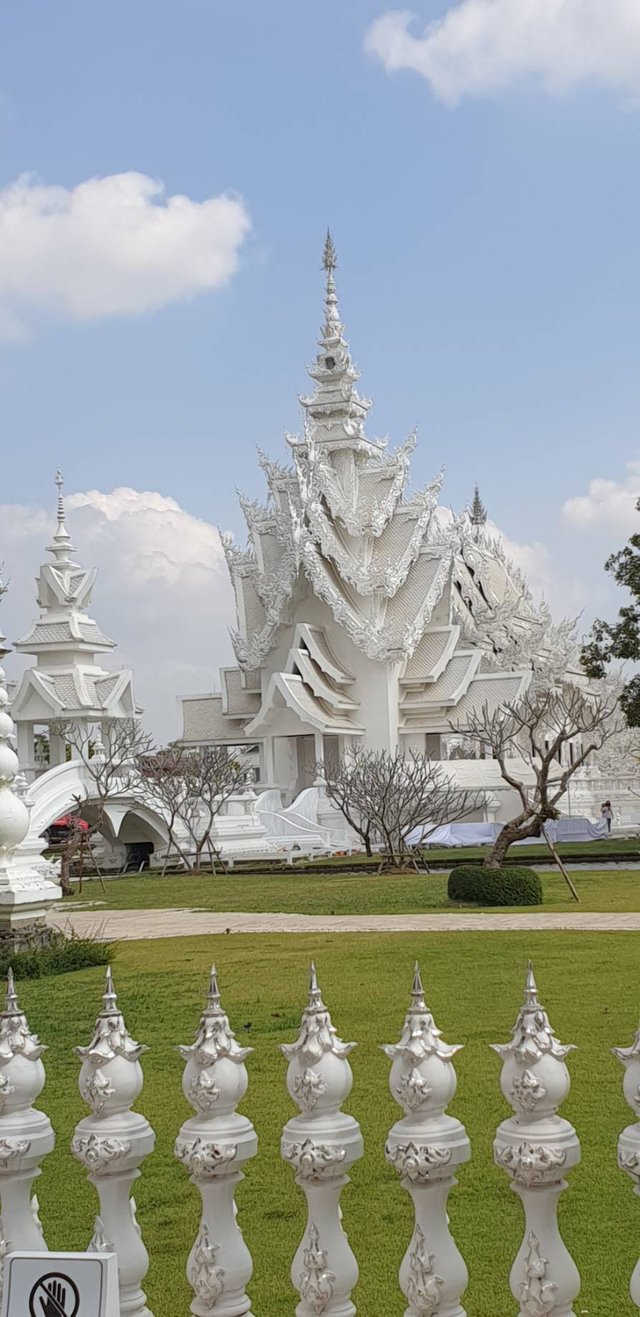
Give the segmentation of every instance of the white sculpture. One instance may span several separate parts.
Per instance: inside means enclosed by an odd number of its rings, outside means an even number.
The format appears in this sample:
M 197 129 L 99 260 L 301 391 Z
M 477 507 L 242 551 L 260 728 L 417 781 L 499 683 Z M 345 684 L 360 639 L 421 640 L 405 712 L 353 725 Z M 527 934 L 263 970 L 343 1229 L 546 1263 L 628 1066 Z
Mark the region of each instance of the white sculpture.
M 420 971 L 416 964 L 409 1008 L 399 1043 L 383 1047 L 392 1062 L 389 1088 L 406 1115 L 391 1128 L 385 1150 L 388 1161 L 395 1169 L 414 1202 L 415 1229 L 400 1270 L 400 1286 L 409 1303 L 405 1317 L 436 1317 L 443 1312 L 449 1317 L 466 1317 L 460 1302 L 468 1281 L 467 1267 L 448 1230 L 447 1199 L 456 1182 L 455 1171 L 470 1158 L 470 1144 L 462 1123 L 445 1113 L 457 1085 L 452 1059 L 460 1047 L 445 1044 L 425 1000 Z
M 78 1122 L 72 1144 L 73 1154 L 85 1167 L 98 1194 L 100 1206 L 91 1247 L 98 1251 L 116 1252 L 118 1260 L 121 1317 L 151 1317 L 141 1285 L 148 1268 L 148 1256 L 137 1221 L 135 1200 L 130 1195 L 131 1187 L 140 1174 L 139 1164 L 154 1148 L 155 1136 L 146 1118 L 130 1109 L 144 1087 L 140 1057 L 147 1049 L 130 1037 L 118 1005 L 110 967 L 107 971 L 102 1013 L 98 1016 L 93 1037 L 88 1046 L 74 1048 L 82 1063 L 79 1078 L 80 1094 L 93 1113 Z
M 207 1007 L 201 1019 L 194 1044 L 179 1049 L 186 1063 L 183 1078 L 183 1092 L 197 1114 L 183 1123 L 174 1151 L 202 1196 L 202 1212 L 199 1230 L 187 1264 L 187 1276 L 195 1294 L 190 1310 L 198 1317 L 220 1313 L 227 1317 L 251 1316 L 246 1287 L 252 1275 L 251 1257 L 237 1223 L 234 1197 L 237 1185 L 243 1178 L 243 1165 L 257 1153 L 257 1138 L 251 1122 L 234 1110 L 246 1093 L 248 1078 L 244 1062 L 253 1049 L 238 1045 L 222 1006 L 215 967 L 213 966 Z
M 339 1110 L 352 1088 L 352 1073 L 347 1057 L 356 1045 L 339 1039 L 321 995 L 315 969 L 312 964 L 308 1004 L 304 1012 L 298 1041 L 280 1048 L 288 1061 L 287 1088 L 302 1114 L 291 1119 L 284 1128 L 281 1147 L 282 1155 L 294 1168 L 297 1182 L 307 1198 L 308 1219 L 305 1234 L 293 1260 L 291 1276 L 301 1300 L 296 1309 L 296 1317 L 311 1317 L 318 1314 L 352 1317 L 357 1311 L 349 1296 L 358 1279 L 358 1267 L 341 1224 L 340 1195 L 348 1180 L 348 1171 L 364 1151 L 358 1121 Z
M 580 1143 L 573 1126 L 556 1112 L 568 1095 L 571 1084 L 565 1058 L 574 1047 L 562 1045 L 556 1038 L 539 998 L 531 964 L 527 974 L 524 1004 L 517 1017 L 511 1042 L 493 1048 L 503 1059 L 501 1090 L 515 1113 L 499 1126 L 494 1145 L 494 1161 L 512 1178 L 512 1187 L 523 1202 L 526 1221 L 524 1239 L 513 1266 L 509 1280 L 522 1317 L 575 1317 L 573 1303 L 580 1290 L 580 1275 L 560 1236 L 557 1221 L 558 1197 L 567 1186 L 564 1175 L 580 1162 Z
M 32 852 L 18 857 L 17 853 L 29 832 L 30 814 L 18 757 L 13 747 L 14 731 L 4 669 L 0 665 L 0 938 L 13 947 L 36 944 L 42 938 L 46 938 L 45 914 L 61 898 L 52 867 L 40 859 L 44 843 L 38 840 Z M 8 652 L 4 637 L 0 631 L 0 662 Z
M 614 1055 L 621 1061 L 625 1068 L 624 1084 L 623 1086 L 625 1099 L 636 1117 L 636 1121 L 625 1128 L 620 1136 L 618 1146 L 618 1167 L 633 1180 L 635 1194 L 640 1196 L 640 1028 L 629 1048 L 613 1048 Z M 632 1275 L 630 1287 L 631 1298 L 636 1306 L 640 1309 L 640 1261 L 638 1261 Z
M 30 1031 L 26 1017 L 20 1008 L 14 984 L 13 973 L 9 970 L 5 1006 L 0 1016 L 0 1200 L 2 1216 L 0 1223 L 0 1253 L 3 1258 L 9 1252 L 21 1250 L 44 1252 L 46 1248 L 38 1212 L 38 1200 L 31 1193 L 33 1181 L 40 1174 L 39 1163 L 54 1148 L 54 1134 L 48 1117 L 33 1107 L 45 1084 L 45 1073 L 41 1058 L 45 1048 Z

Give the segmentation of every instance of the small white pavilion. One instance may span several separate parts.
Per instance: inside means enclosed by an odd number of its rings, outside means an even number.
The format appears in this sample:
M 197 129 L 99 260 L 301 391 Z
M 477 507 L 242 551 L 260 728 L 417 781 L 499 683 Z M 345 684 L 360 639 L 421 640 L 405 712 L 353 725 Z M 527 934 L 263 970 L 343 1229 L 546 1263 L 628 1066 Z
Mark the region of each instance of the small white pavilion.
M 134 698 L 132 673 L 128 670 L 108 671 L 99 664 L 95 656 L 115 650 L 115 642 L 108 638 L 87 612 L 97 573 L 78 564 L 66 523 L 62 474 L 57 471 L 57 527 L 47 551 L 54 561 L 42 564 L 37 580 L 37 602 L 41 611 L 26 635 L 15 643 L 15 651 L 35 655 L 36 664 L 25 671 L 19 683 L 13 700 L 12 715 L 17 728 L 18 752 L 22 771 L 30 782 L 40 772 L 64 762 L 68 752 L 63 738 L 56 732 L 55 723 L 72 723 L 88 741 L 99 733 L 103 741 L 108 734 L 108 724 L 115 719 L 129 719 L 139 714 Z M 48 760 L 37 749 L 48 744 Z

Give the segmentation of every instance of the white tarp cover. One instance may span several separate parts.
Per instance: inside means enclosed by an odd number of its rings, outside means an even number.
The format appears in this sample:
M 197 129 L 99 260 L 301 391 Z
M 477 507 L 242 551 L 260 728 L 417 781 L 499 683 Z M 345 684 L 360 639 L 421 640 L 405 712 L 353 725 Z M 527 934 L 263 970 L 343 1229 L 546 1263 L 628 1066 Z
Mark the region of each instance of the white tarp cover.
M 430 832 L 428 827 L 415 829 L 406 839 L 410 845 L 428 844 L 449 847 L 492 845 L 502 828 L 502 823 L 476 822 L 461 822 L 447 825 L 442 825 Z M 601 818 L 595 822 L 583 817 L 562 817 L 556 822 L 549 822 L 545 829 L 547 837 L 554 842 L 580 842 L 604 839 L 608 836 L 607 821 Z M 532 838 L 525 844 L 530 844 L 537 839 Z

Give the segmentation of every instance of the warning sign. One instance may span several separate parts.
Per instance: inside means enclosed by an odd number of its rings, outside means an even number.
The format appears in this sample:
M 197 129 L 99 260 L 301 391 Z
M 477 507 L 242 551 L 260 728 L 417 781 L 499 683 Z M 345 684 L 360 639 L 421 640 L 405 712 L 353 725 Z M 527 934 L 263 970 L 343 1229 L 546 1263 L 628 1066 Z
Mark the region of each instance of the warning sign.
M 103 1317 L 120 1317 L 118 1294 L 117 1261 L 114 1254 L 74 1253 L 63 1254 L 41 1253 L 13 1253 L 5 1260 L 3 1295 L 1 1317 Z

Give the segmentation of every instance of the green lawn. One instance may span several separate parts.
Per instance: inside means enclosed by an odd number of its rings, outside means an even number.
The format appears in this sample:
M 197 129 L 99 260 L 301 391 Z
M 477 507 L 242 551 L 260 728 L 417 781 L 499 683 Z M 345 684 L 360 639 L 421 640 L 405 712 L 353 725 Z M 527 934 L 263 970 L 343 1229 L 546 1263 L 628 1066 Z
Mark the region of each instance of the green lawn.
M 612 856 L 640 858 L 640 838 L 636 837 L 615 838 L 605 840 L 601 839 L 592 842 L 560 843 L 557 848 L 561 856 L 583 857 Z M 452 860 L 468 860 L 483 859 L 487 852 L 487 846 L 446 848 L 433 846 L 426 848 L 425 852 L 431 863 L 441 863 L 448 867 Z M 510 854 L 522 860 L 537 860 L 548 864 L 550 857 L 550 852 L 546 843 L 534 842 L 530 844 L 519 844 Z M 354 865 L 364 867 L 377 867 L 379 861 L 376 857 L 368 858 L 362 853 L 358 853 L 349 858 Z M 336 856 L 323 858 L 322 862 L 329 868 L 344 864 L 344 857 Z M 304 868 L 306 864 L 317 866 L 318 861 L 298 860 L 295 867 Z
M 396 1283 L 397 1268 L 411 1231 L 410 1204 L 382 1156 L 387 1129 L 400 1114 L 387 1091 L 388 1062 L 378 1044 L 397 1040 L 407 1002 L 413 959 L 421 959 L 428 998 L 446 1040 L 467 1044 L 456 1060 L 460 1089 L 450 1109 L 467 1124 L 474 1155 L 451 1199 L 451 1226 L 470 1267 L 471 1281 L 465 1305 L 473 1317 L 501 1317 L 516 1309 L 507 1289 L 508 1271 L 522 1236 L 521 1206 L 490 1158 L 495 1125 L 509 1112 L 499 1088 L 499 1062 L 488 1043 L 507 1040 L 521 999 L 527 956 L 533 957 L 542 997 L 561 1041 L 579 1044 L 569 1061 L 574 1086 L 564 1113 L 575 1123 L 583 1143 L 583 1164 L 573 1173 L 561 1206 L 562 1232 L 583 1276 L 583 1291 L 575 1313 L 606 1317 L 630 1317 L 636 1310 L 627 1296 L 629 1278 L 640 1249 L 640 1206 L 627 1179 L 616 1168 L 616 1135 L 632 1117 L 621 1096 L 622 1066 L 610 1055 L 610 1045 L 631 1042 L 639 1006 L 637 937 L 630 934 L 451 934 L 441 935 L 342 935 L 193 938 L 124 944 L 116 961 L 116 983 L 132 1034 L 152 1049 L 143 1060 L 146 1082 L 139 1105 L 155 1127 L 159 1141 L 136 1188 L 140 1223 L 153 1260 L 147 1286 L 154 1317 L 177 1317 L 188 1312 L 190 1294 L 182 1273 L 197 1224 L 198 1196 L 171 1154 L 176 1133 L 188 1110 L 180 1089 L 182 1064 L 174 1045 L 191 1040 L 206 989 L 210 959 L 217 958 L 225 1003 L 240 1038 L 256 1048 L 249 1061 L 250 1089 L 243 1108 L 256 1124 L 262 1148 L 239 1192 L 240 1220 L 256 1265 L 252 1310 L 267 1317 L 290 1317 L 296 1303 L 287 1272 L 303 1228 L 302 1196 L 278 1154 L 281 1126 L 294 1111 L 285 1089 L 285 1064 L 277 1045 L 293 1038 L 304 1001 L 308 960 L 315 954 L 326 998 L 341 1036 L 361 1044 L 352 1057 L 355 1083 L 348 1107 L 362 1123 L 367 1151 L 343 1196 L 344 1224 L 360 1262 L 362 1277 L 355 1297 L 360 1317 L 401 1317 L 404 1308 Z M 20 992 L 31 1023 L 51 1049 L 45 1055 L 48 1080 L 40 1105 L 50 1113 L 57 1131 L 59 1148 L 47 1161 L 38 1191 L 49 1247 L 86 1247 L 96 1197 L 67 1150 L 74 1126 L 83 1110 L 76 1088 L 78 1064 L 71 1045 L 88 1042 L 100 997 L 102 972 L 93 969 L 54 979 L 24 982 Z
M 85 882 L 82 894 L 64 901 L 63 909 L 72 908 L 75 901 L 101 901 L 110 909 L 179 908 L 192 907 L 215 911 L 278 912 L 309 914 L 375 914 L 429 912 L 465 908 L 451 905 L 446 896 L 447 878 L 443 875 L 348 873 L 317 874 L 294 870 L 286 873 L 199 875 L 180 874 L 164 877 L 149 875 L 106 880 L 104 893 L 98 881 Z M 572 899 L 560 874 L 543 875 L 545 908 L 559 912 L 580 909 L 586 911 L 640 911 L 640 870 L 586 870 L 571 873 L 582 899 L 579 907 Z

